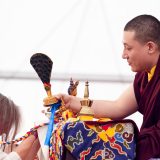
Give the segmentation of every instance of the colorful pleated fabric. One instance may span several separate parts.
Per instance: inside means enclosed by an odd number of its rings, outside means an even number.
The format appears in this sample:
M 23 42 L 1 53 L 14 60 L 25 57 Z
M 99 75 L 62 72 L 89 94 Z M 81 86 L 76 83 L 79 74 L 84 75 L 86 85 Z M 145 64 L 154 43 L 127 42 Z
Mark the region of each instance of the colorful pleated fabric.
M 134 160 L 136 153 L 136 137 L 138 130 L 135 124 L 132 120 L 128 120 L 114 121 L 110 120 L 104 121 L 81 121 L 77 119 L 70 119 L 65 122 L 63 121 L 57 125 L 53 133 L 51 141 L 52 146 L 50 149 L 52 157 L 50 160 L 62 160 L 66 158 L 64 154 L 66 149 L 72 154 L 75 159 L 80 160 L 108 160 Z

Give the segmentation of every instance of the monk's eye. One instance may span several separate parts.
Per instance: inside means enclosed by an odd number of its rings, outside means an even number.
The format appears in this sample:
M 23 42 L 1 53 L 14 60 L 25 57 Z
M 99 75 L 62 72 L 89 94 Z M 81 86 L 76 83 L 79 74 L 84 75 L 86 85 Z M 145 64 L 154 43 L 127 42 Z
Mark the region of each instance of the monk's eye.
M 132 48 L 127 48 L 128 51 L 132 50 Z
M 125 45 L 124 50 L 130 51 L 131 50 L 133 49 L 130 47 L 126 47 Z

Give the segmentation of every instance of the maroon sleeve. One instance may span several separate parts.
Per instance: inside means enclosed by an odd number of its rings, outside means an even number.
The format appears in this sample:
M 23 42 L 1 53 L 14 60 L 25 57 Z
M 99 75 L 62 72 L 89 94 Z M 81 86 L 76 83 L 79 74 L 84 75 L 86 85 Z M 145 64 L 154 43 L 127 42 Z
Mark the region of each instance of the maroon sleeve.
M 137 102 L 137 105 L 139 103 L 141 95 L 140 94 L 140 87 L 141 77 L 139 73 L 138 72 L 135 76 L 134 83 L 134 91 Z
M 154 84 L 148 88 L 147 89 L 144 87 L 148 86 L 147 83 L 148 83 L 147 74 L 143 73 L 137 73 L 135 77 L 134 84 L 134 90 L 136 99 L 139 106 L 138 111 L 143 114 L 143 123 L 141 127 L 139 135 L 137 141 L 137 153 L 136 151 L 137 156 L 136 160 L 147 160 L 150 158 L 160 158 L 160 97 L 160 84 L 159 79 L 157 79 L 154 81 L 156 85 L 154 87 Z M 150 93 L 151 97 L 149 99 L 145 99 L 145 100 L 142 104 L 142 96 L 144 100 L 144 94 L 145 92 L 145 95 L 149 95 Z
M 160 156 L 160 119 L 157 124 L 151 127 L 143 129 L 143 131 L 141 131 L 139 137 L 138 136 L 137 149 L 137 153 L 136 151 L 137 157 L 136 155 L 137 159 L 138 160 L 148 160 L 150 158 L 159 158 Z
M 147 82 L 146 78 L 145 80 L 146 76 L 144 72 L 140 72 L 142 73 L 137 73 L 135 76 L 134 82 L 133 86 L 134 84 L 134 91 L 138 106 L 138 111 L 143 114 L 142 108 L 140 108 L 139 103 L 141 99 L 141 92 L 143 91 L 144 87 L 144 86 Z

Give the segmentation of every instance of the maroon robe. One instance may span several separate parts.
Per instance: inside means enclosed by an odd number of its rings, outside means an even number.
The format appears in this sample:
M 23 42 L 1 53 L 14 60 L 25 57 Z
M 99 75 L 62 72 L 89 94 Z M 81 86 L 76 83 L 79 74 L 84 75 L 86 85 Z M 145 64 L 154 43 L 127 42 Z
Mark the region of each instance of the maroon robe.
M 136 74 L 134 82 L 134 89 L 136 98 L 138 105 L 138 110 L 142 115 L 143 113 L 143 121 L 138 138 L 137 145 L 137 160 L 147 160 L 150 158 L 160 158 L 160 58 L 159 58 L 155 71 L 155 72 L 151 80 L 148 83 L 148 73 L 146 72 L 141 72 Z

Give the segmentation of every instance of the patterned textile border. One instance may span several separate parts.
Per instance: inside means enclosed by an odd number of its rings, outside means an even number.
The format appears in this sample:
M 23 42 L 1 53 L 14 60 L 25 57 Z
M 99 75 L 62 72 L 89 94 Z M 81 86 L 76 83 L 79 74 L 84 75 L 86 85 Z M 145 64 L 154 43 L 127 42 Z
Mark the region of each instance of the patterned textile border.
M 52 140 L 52 146 L 51 150 L 53 155 L 54 160 L 60 160 L 64 159 L 64 146 L 68 149 L 75 159 L 82 160 L 119 160 L 133 160 L 136 155 L 136 137 L 138 130 L 135 124 L 132 120 L 128 120 L 114 121 L 111 120 L 106 122 L 90 121 L 82 122 L 84 121 L 68 121 L 64 123 L 59 123 L 53 133 Z

